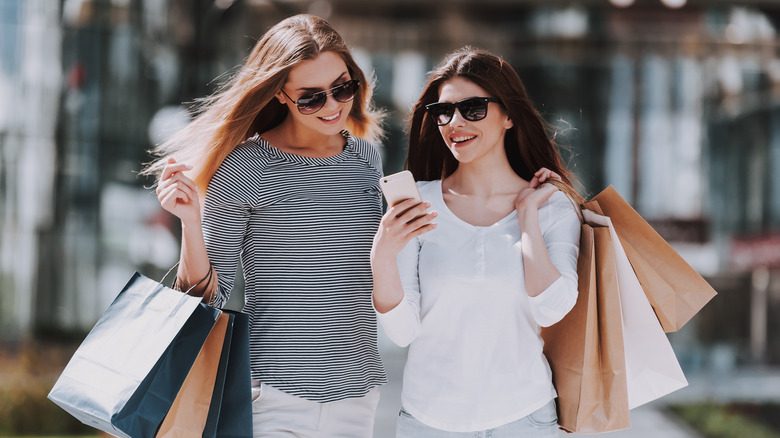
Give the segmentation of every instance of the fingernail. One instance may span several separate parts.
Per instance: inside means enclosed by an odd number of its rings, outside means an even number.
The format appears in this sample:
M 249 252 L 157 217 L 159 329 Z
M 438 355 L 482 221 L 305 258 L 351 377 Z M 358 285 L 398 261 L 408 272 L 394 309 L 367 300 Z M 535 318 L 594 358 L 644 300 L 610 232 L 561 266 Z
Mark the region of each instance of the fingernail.
M 425 201 L 425 205 L 426 207 L 430 207 L 431 205 L 430 201 Z

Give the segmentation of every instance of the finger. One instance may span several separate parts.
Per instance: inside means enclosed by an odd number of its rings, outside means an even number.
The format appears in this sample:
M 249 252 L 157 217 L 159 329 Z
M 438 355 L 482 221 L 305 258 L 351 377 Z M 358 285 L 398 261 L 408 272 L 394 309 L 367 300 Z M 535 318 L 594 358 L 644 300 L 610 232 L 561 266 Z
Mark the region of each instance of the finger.
M 561 181 L 562 181 L 562 178 L 557 173 L 550 171 L 543 176 L 545 177 L 539 180 L 543 182 L 551 179 L 555 179 Z
M 544 183 L 538 190 L 538 191 L 543 197 L 545 199 L 550 196 L 555 192 L 559 190 L 557 187 L 551 184 L 547 183 Z
M 393 205 L 388 211 L 388 213 L 392 213 L 396 218 L 400 216 L 410 209 L 418 205 L 425 205 L 425 209 L 430 206 L 430 202 L 426 201 L 419 203 L 413 199 L 407 199 L 405 200 Z
M 437 223 L 430 223 L 416 229 L 410 233 L 408 235 L 409 240 L 410 240 L 423 234 L 433 230 L 437 227 Z
M 175 176 L 162 183 L 158 189 L 158 194 L 166 191 L 172 188 L 179 189 L 185 191 L 189 196 L 194 197 L 198 192 L 196 187 L 192 181 L 186 178 L 184 178 L 177 176 Z
M 542 168 L 539 173 L 538 178 L 540 183 L 546 181 L 550 176 L 551 172 L 549 169 L 543 168 Z
M 170 177 L 167 181 L 180 183 L 186 186 L 193 191 L 198 192 L 197 186 L 192 179 L 188 178 L 187 176 L 180 172 L 178 172 Z
M 176 187 L 169 187 L 161 192 L 161 193 L 158 197 L 158 199 L 163 206 L 174 207 L 178 203 L 189 203 L 191 198 L 186 192 Z M 177 202 L 171 202 L 175 200 Z
M 438 211 L 434 210 L 430 212 L 423 212 L 422 214 L 414 216 L 406 222 L 406 225 L 410 227 L 420 227 L 426 225 L 430 223 L 438 216 Z
M 168 178 L 159 182 L 157 190 L 158 195 L 167 188 L 173 186 L 177 186 L 181 188 L 185 187 L 190 195 L 199 193 L 197 187 L 193 181 L 185 176 L 180 172 L 172 175 Z
M 162 198 L 160 202 L 164 209 L 170 211 L 175 208 L 178 204 L 187 202 L 181 198 L 181 192 L 174 190 L 166 194 Z
M 160 178 L 161 180 L 165 180 L 171 177 L 174 173 L 190 170 L 193 168 L 185 163 L 179 163 L 173 162 L 166 165 L 164 169 Z M 169 158 L 169 162 L 174 159 L 173 158 Z
M 424 202 L 416 205 L 400 214 L 399 220 L 404 222 L 409 223 L 419 216 L 427 215 L 427 210 L 430 206 L 430 202 Z
M 534 176 L 530 182 L 529 183 L 529 187 L 533 189 L 535 189 L 540 185 L 540 181 L 539 176 Z

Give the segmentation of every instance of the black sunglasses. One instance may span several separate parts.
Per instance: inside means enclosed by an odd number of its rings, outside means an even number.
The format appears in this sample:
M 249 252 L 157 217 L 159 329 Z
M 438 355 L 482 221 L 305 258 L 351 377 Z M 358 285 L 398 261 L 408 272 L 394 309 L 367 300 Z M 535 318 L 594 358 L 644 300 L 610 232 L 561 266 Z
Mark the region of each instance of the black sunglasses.
M 302 95 L 297 101 L 293 100 L 282 88 L 282 93 L 295 104 L 298 110 L 301 114 L 308 115 L 313 114 L 323 108 L 327 100 L 327 96 L 332 96 L 337 101 L 343 103 L 351 101 L 357 93 L 359 85 L 359 79 L 352 79 L 334 87 L 328 90 Z
M 487 116 L 488 102 L 502 103 L 499 99 L 491 97 L 469 97 L 456 102 L 439 102 L 428 104 L 425 108 L 438 126 L 443 126 L 449 124 L 453 117 L 456 108 L 463 118 L 469 121 L 478 121 L 483 119 Z

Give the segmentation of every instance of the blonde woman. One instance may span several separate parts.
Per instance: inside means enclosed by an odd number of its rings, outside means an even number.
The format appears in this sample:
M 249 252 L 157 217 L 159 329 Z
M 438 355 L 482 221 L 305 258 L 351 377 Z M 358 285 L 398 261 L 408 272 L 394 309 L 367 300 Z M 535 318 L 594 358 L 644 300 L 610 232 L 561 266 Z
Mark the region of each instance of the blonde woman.
M 555 392 L 539 329 L 557 322 L 574 306 L 577 296 L 577 263 L 580 223 L 576 212 L 566 196 L 546 181 L 559 179 L 564 189 L 570 189 L 570 176 L 538 112 L 534 109 L 518 75 L 506 61 L 488 52 L 466 47 L 448 56 L 433 72 L 412 113 L 407 165 L 417 180 L 424 203 L 415 206 L 408 200 L 391 207 L 383 218 L 373 247 L 374 304 L 388 337 L 401 346 L 409 346 L 402 391 L 402 405 L 396 428 L 398 438 L 522 437 L 527 438 L 557 437 Z
M 371 301 L 372 282 L 369 253 L 382 213 L 378 181 L 382 172 L 380 157 L 370 142 L 379 134 L 378 113 L 370 108 L 371 85 L 337 32 L 322 18 L 299 14 L 276 24 L 257 43 L 244 64 L 230 82 L 204 103 L 200 115 L 175 137 L 158 148 L 160 158 L 147 171 L 160 173 L 158 199 L 164 208 L 180 218 L 182 226 L 182 248 L 177 280 L 184 286 L 194 285 L 221 307 L 228 300 L 239 260 L 242 266 L 245 285 L 244 311 L 250 315 L 250 356 L 253 385 L 254 437 L 371 437 L 379 385 L 387 381 L 376 346 L 376 324 Z

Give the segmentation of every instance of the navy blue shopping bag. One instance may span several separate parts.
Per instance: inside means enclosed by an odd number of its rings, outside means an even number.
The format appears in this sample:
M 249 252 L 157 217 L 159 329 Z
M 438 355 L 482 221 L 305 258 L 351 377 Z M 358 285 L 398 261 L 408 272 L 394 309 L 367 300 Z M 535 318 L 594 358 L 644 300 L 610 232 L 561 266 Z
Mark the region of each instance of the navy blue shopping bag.
M 167 287 L 136 272 L 102 316 L 76 351 L 49 394 L 51 400 L 86 424 L 116 436 L 131 438 L 152 437 L 168 411 L 220 311 L 201 304 L 201 298 L 193 297 Z
M 230 327 L 226 335 L 211 404 L 203 436 L 205 438 L 252 438 L 251 374 L 249 359 L 249 317 L 245 313 L 223 310 L 230 315 L 231 322 Z

